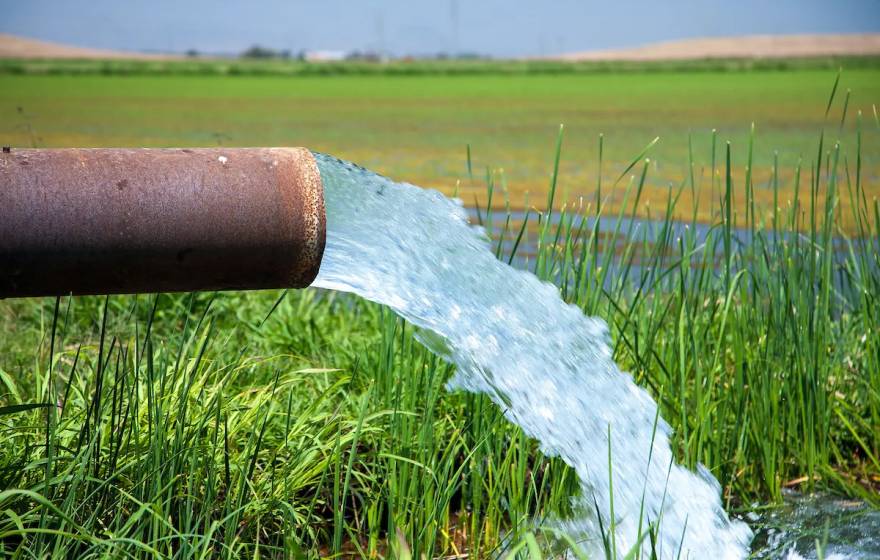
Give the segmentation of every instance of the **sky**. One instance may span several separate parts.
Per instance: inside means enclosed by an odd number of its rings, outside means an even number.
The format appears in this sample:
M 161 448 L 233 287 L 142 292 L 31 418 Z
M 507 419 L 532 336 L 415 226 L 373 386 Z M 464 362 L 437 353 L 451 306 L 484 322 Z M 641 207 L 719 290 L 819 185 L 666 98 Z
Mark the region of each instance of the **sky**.
M 637 46 L 652 42 L 696 37 L 762 34 L 880 32 L 880 0 L 421 0 L 349 1 L 337 0 L 0 0 L 0 32 L 88 47 L 146 51 L 183 52 L 191 48 L 205 53 L 233 54 L 255 44 L 277 49 L 302 50 L 374 50 L 397 56 L 452 52 L 472 52 L 498 57 L 534 56 L 585 50 Z

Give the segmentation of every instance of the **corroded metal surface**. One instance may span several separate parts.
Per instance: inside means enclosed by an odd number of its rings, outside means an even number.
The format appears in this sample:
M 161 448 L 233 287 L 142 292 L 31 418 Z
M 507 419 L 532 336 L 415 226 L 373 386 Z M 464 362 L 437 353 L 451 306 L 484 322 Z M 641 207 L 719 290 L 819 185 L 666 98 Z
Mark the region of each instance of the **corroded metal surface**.
M 0 154 L 0 297 L 299 287 L 309 285 L 318 272 L 325 241 L 325 218 L 321 178 L 312 154 L 303 148 L 216 148 L 208 149 L 74 149 L 48 150 L 14 149 Z

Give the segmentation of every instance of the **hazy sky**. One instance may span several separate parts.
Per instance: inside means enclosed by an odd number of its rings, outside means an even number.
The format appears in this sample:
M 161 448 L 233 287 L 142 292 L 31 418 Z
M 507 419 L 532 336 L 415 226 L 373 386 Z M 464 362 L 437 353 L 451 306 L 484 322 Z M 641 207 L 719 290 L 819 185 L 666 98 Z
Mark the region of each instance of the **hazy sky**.
M 208 52 L 238 52 L 255 43 L 278 49 L 382 50 L 396 55 L 456 51 L 469 51 L 498 56 L 536 55 L 581 50 L 631 46 L 663 40 L 702 36 L 784 33 L 880 32 L 880 0 L 393 0 L 365 2 L 334 0 L 307 1 L 155 0 L 0 0 L 0 31 L 89 47 L 160 51 L 182 51 L 192 48 Z

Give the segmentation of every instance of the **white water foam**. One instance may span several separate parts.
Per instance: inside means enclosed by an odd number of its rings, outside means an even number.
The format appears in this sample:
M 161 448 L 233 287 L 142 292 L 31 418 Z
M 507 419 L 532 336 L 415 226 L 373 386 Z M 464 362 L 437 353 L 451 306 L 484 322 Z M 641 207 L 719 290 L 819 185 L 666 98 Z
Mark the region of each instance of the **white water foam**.
M 659 523 L 656 545 L 661 558 L 737 559 L 745 557 L 752 532 L 743 522 L 730 520 L 721 505 L 719 484 L 704 467 L 694 473 L 676 464 L 667 440 L 671 429 L 661 418 L 654 429 L 657 410 L 655 401 L 613 362 L 606 323 L 562 301 L 556 288 L 525 271 L 514 269 L 495 259 L 484 233 L 468 224 L 462 204 L 434 191 L 392 181 L 339 159 L 315 154 L 324 184 L 327 213 L 327 245 L 315 286 L 353 293 L 387 306 L 413 324 L 443 340 L 444 356 L 458 367 L 450 386 L 489 395 L 510 420 L 539 442 L 544 454 L 559 456 L 578 473 L 582 492 L 575 503 L 578 518 L 559 522 L 563 528 L 595 549 L 601 541 L 596 509 L 606 530 L 611 526 L 608 457 L 610 442 L 615 534 L 618 552 L 623 555 L 639 544 L 640 526 L 643 534 L 649 522 Z M 640 546 L 649 551 L 648 538 Z M 439 345 L 422 337 L 434 349 Z

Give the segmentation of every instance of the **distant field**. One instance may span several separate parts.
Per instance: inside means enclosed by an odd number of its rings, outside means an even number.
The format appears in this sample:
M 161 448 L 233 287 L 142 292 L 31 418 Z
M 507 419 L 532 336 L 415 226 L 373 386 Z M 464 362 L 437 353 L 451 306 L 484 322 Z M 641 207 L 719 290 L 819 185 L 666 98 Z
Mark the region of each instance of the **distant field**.
M 771 179 L 774 154 L 778 153 L 781 204 L 792 198 L 794 170 L 800 157 L 804 159 L 801 196 L 808 192 L 810 166 L 816 162 L 819 135 L 824 123 L 827 150 L 839 136 L 851 171 L 854 175 L 857 112 L 862 111 L 862 179 L 869 197 L 880 194 L 877 177 L 880 166 L 880 135 L 875 106 L 880 100 L 880 68 L 845 69 L 827 120 L 824 114 L 836 75 L 834 70 L 790 68 L 786 70 L 592 73 L 554 74 L 262 76 L 130 75 L 0 75 L 0 142 L 15 146 L 246 146 L 301 145 L 349 159 L 397 179 L 452 192 L 457 188 L 467 203 L 485 198 L 483 182 L 487 168 L 509 193 L 512 206 L 520 208 L 545 198 L 559 124 L 565 124 L 559 185 L 563 200 L 594 200 L 599 169 L 598 137 L 604 133 L 603 190 L 611 211 L 621 201 L 623 189 L 610 186 L 650 141 L 659 136 L 661 140 L 647 153 L 651 160 L 641 215 L 664 205 L 670 185 L 678 186 L 690 178 L 688 137 L 692 143 L 695 189 L 686 188 L 679 209 L 685 211 L 697 196 L 700 218 L 708 220 L 718 198 L 725 141 L 730 140 L 736 186 L 743 189 L 751 123 L 756 126 L 752 175 L 759 212 L 772 203 Z M 717 128 L 716 183 L 710 181 L 712 130 Z M 467 177 L 466 146 L 471 145 L 474 182 Z M 840 209 L 846 214 L 847 200 L 843 192 Z M 841 127 L 844 107 L 848 117 Z
M 713 37 L 695 38 L 655 43 L 626 49 L 588 51 L 565 54 L 558 58 L 568 60 L 604 60 L 659 61 L 726 58 L 737 57 L 749 58 L 822 56 L 827 55 L 875 55 L 880 53 L 880 34 L 818 34 L 784 35 L 767 35 Z
M 93 59 L 98 60 L 119 59 L 157 60 L 174 58 L 175 57 L 134 52 L 117 51 L 102 49 L 87 48 L 45 41 L 14 35 L 0 33 L 0 57 L 5 58 L 38 59 Z

